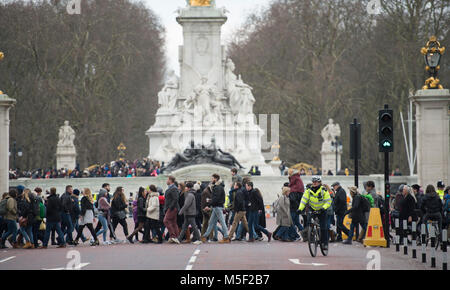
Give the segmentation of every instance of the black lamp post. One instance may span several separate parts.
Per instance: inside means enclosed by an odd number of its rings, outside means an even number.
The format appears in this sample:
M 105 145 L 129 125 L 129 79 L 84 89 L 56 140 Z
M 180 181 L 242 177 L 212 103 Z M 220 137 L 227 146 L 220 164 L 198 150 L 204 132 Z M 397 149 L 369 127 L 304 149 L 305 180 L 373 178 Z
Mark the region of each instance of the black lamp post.
M 16 167 L 16 156 L 21 157 L 23 156 L 23 153 L 21 148 L 20 147 L 17 151 L 16 141 L 14 141 L 13 144 L 12 152 L 9 152 L 9 155 L 10 157 L 12 153 L 13 159 L 13 168 L 15 171 Z
M 331 145 L 335 148 L 336 158 L 336 168 L 335 175 L 339 174 L 338 173 L 338 154 L 342 149 L 343 148 L 342 143 L 338 138 L 336 135 L 335 140 L 337 141 L 332 141 Z
M 424 55 L 424 59 L 426 64 L 426 70 L 429 74 L 430 77 L 425 81 L 425 85 L 422 89 L 426 90 L 429 89 L 443 89 L 443 85 L 439 84 L 439 79 L 437 78 L 438 72 L 440 68 L 440 63 L 441 57 L 445 51 L 445 47 L 442 47 L 435 36 L 432 36 L 427 43 L 426 46 L 421 49 L 421 53 Z

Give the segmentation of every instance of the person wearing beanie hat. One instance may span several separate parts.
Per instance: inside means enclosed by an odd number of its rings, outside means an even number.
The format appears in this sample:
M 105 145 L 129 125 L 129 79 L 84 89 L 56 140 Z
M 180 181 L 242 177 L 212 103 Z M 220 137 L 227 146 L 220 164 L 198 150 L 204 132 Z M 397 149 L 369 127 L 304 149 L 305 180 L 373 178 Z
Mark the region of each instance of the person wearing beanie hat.
M 18 196 L 21 196 L 23 192 L 25 189 L 26 188 L 22 185 L 18 185 L 16 188 L 17 190 Z
M 94 205 L 95 208 L 99 209 L 99 200 L 103 197 L 107 198 L 108 192 L 103 186 L 99 191 L 96 201 Z M 94 231 L 95 231 L 98 236 L 98 233 L 103 226 L 99 218 L 99 222 L 98 222 Z
M 335 193 L 334 204 L 334 209 L 336 216 L 336 221 L 337 237 L 336 241 L 339 242 L 343 241 L 342 240 L 342 232 L 346 235 L 348 236 L 349 232 L 347 228 L 344 226 L 343 221 L 345 217 L 345 213 L 347 210 L 347 195 L 345 191 L 341 186 L 339 182 L 335 182 L 332 184 L 332 188 Z

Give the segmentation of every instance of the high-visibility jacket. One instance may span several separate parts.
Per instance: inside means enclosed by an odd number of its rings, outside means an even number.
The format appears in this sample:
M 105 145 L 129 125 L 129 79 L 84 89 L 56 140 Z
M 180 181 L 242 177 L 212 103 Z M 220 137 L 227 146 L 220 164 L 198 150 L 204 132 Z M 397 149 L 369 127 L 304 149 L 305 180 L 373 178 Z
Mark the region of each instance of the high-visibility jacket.
M 323 209 L 325 210 L 331 206 L 332 200 L 328 191 L 321 186 L 315 193 L 312 189 L 307 189 L 305 193 L 303 195 L 300 203 L 299 210 L 302 211 L 304 210 L 307 204 L 309 204 L 313 210 L 317 211 L 318 210 Z
M 228 195 L 226 195 L 225 198 L 224 208 L 227 209 L 230 204 L 230 200 Z
M 442 200 L 444 200 L 444 190 L 437 190 L 437 192 L 439 196 L 441 199 Z

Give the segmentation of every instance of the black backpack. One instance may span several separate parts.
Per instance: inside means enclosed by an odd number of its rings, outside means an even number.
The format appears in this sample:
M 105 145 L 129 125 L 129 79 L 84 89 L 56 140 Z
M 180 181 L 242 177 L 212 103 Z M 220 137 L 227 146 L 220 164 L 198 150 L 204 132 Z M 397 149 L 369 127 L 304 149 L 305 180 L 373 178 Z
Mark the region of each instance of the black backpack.
M 360 197 L 361 199 L 361 207 L 363 212 L 369 212 L 371 207 L 370 203 L 368 199 L 361 195 Z
M 31 210 L 34 217 L 39 217 L 40 215 L 40 204 L 37 198 L 32 197 L 34 198 L 29 199 L 31 200 Z

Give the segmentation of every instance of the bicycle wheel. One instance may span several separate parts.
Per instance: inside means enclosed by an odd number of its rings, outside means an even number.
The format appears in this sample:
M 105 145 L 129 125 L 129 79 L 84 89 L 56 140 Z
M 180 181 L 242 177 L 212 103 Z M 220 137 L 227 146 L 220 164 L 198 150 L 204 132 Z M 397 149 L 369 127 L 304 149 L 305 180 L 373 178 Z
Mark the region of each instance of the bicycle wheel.
M 323 243 L 322 245 L 320 231 L 318 231 L 318 241 L 320 245 L 320 249 L 323 256 L 327 256 L 328 254 L 328 249 L 325 250 L 324 247 Z
M 310 253 L 312 257 L 316 257 L 317 253 L 317 231 L 315 227 L 313 226 L 309 226 L 308 229 L 308 246 Z

